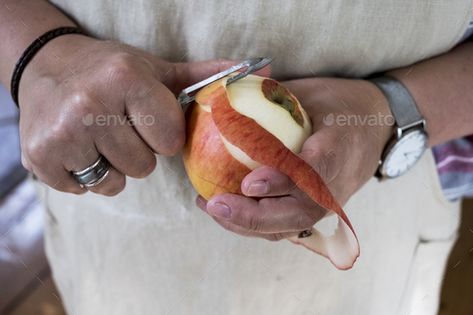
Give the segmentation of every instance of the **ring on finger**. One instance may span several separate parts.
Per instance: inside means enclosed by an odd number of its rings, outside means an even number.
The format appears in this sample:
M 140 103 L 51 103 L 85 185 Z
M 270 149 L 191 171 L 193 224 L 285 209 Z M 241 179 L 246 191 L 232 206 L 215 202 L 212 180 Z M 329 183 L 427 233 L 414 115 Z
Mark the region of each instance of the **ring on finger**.
M 102 155 L 99 155 L 98 159 L 91 165 L 82 170 L 78 171 L 73 171 L 72 174 L 74 178 L 79 184 L 82 187 L 89 188 L 94 187 L 98 185 L 105 180 L 108 175 L 110 171 L 110 164 L 106 158 Z

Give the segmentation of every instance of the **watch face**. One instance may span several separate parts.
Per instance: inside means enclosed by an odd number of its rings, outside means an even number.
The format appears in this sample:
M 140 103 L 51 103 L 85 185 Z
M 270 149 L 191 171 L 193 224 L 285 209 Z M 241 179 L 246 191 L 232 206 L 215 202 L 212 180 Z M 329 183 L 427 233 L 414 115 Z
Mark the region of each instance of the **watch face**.
M 403 135 L 390 149 L 385 157 L 382 165 L 380 171 L 382 175 L 391 178 L 399 176 L 408 171 L 419 159 L 427 147 L 427 134 L 421 130 L 413 130 Z

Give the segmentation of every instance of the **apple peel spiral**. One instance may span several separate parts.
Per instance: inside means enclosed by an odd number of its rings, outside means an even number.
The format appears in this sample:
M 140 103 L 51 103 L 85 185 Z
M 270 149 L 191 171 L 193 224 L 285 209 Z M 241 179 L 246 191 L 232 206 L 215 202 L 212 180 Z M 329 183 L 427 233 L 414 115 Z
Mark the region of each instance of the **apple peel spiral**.
M 241 183 L 245 176 L 257 167 L 264 165 L 274 168 L 287 175 L 299 189 L 311 198 L 314 202 L 327 211 L 327 215 L 321 221 L 326 220 L 331 213 L 337 216 L 338 222 L 331 233 L 322 233 L 317 224 L 311 229 L 311 235 L 303 238 L 296 236 L 288 238 L 293 243 L 302 245 L 308 249 L 329 259 L 336 268 L 344 270 L 352 267 L 360 253 L 358 240 L 350 221 L 317 172 L 298 155 L 305 140 L 310 136 L 312 129 L 310 119 L 296 98 L 283 86 L 275 80 L 254 75 L 250 75 L 227 86 L 226 77 L 198 91 L 195 102 L 187 111 L 187 140 L 183 154 L 184 164 L 191 183 L 199 194 L 207 200 L 217 194 L 226 193 L 242 194 Z M 316 210 L 308 214 L 313 219 L 319 217 Z

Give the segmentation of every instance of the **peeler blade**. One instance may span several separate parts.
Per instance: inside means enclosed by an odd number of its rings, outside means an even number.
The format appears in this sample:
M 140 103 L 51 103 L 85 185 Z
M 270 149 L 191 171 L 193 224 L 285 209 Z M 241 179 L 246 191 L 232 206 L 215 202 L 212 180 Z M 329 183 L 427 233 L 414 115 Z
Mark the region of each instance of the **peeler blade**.
M 178 101 L 182 108 L 184 109 L 191 103 L 195 100 L 195 96 L 196 92 L 202 88 L 235 72 L 245 69 L 245 70 L 232 77 L 227 80 L 227 86 L 245 77 L 250 74 L 255 72 L 265 67 L 270 64 L 274 60 L 270 57 L 261 57 L 255 58 L 248 59 L 242 62 L 216 74 L 204 80 L 194 84 L 181 91 L 178 97 Z

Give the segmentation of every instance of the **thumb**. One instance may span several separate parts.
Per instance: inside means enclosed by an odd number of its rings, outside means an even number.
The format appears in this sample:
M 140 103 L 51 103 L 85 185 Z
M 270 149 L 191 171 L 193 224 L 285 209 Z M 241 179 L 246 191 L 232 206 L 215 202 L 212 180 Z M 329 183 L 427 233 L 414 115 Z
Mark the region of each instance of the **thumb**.
M 305 142 L 299 155 L 308 164 L 319 174 L 328 186 L 338 174 L 343 164 L 343 154 L 341 154 L 343 149 L 340 145 L 343 139 L 338 139 L 337 134 L 328 128 L 320 130 L 308 138 Z M 292 194 L 297 187 L 293 181 L 288 176 L 273 168 L 266 166 L 262 166 L 251 171 L 243 180 L 241 184 L 241 190 L 246 196 L 257 197 L 279 196 Z
M 217 59 L 219 60 L 213 60 L 182 63 L 174 63 L 174 73 L 168 82 L 164 82 L 173 92 L 178 93 L 183 89 L 195 83 L 203 80 L 211 76 L 229 68 L 241 62 L 241 61 Z M 271 72 L 270 67 L 268 66 L 254 73 L 261 76 L 270 76 Z
M 241 184 L 241 190 L 246 196 L 259 197 L 280 196 L 289 194 L 297 187 L 288 176 L 273 168 L 266 166 L 262 166 L 250 172 L 244 179 Z
M 345 162 L 344 160 L 346 148 L 346 144 L 343 137 L 340 137 L 338 133 L 332 128 L 321 128 L 306 140 L 299 155 L 303 159 L 319 174 L 327 185 L 331 183 L 339 173 Z

